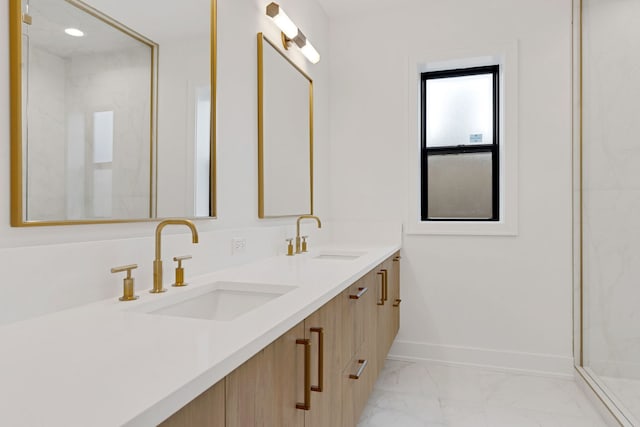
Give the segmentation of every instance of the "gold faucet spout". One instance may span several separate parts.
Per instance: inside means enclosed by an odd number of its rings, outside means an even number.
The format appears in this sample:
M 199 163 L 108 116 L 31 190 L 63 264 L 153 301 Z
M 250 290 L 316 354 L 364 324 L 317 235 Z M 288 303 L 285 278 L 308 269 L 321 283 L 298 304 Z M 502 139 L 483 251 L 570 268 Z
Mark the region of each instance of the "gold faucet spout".
M 162 269 L 161 246 L 161 234 L 165 226 L 170 225 L 185 225 L 191 230 L 192 236 L 192 243 L 197 244 L 199 241 L 198 233 L 195 224 L 190 220 L 178 218 L 172 218 L 161 221 L 157 226 L 155 233 L 155 258 L 153 264 L 153 289 L 149 292 L 154 293 L 161 293 L 167 291 L 163 287 Z
M 299 254 L 303 251 L 301 251 L 301 247 L 300 226 L 301 220 L 306 219 L 312 219 L 316 220 L 318 227 L 318 228 L 322 228 L 321 220 L 316 216 L 312 215 L 302 215 L 297 218 L 296 231 L 296 253 Z

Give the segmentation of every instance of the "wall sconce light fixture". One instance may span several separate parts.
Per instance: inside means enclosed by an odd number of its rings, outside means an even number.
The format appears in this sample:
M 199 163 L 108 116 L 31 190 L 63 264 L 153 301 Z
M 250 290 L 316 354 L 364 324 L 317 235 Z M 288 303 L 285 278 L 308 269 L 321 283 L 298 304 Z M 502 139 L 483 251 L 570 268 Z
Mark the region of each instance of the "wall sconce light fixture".
M 289 46 L 295 44 L 300 49 L 302 53 L 310 62 L 314 64 L 318 63 L 320 59 L 320 55 L 303 33 L 298 28 L 277 3 L 272 2 L 266 6 L 266 14 L 273 19 L 274 23 L 278 26 L 281 31 L 281 37 L 284 48 L 288 50 Z

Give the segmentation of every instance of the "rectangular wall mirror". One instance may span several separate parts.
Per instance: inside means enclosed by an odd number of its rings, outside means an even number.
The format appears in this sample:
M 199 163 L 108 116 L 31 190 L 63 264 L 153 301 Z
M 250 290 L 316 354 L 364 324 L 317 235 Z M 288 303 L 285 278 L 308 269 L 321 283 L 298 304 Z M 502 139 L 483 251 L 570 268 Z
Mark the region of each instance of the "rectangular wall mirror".
M 169 216 L 192 217 L 215 217 L 215 142 L 216 0 L 186 0 L 179 2 L 159 2 L 152 0 L 10 0 L 11 140 L 11 226 L 53 225 L 150 220 Z
M 290 60 L 269 40 L 259 33 L 258 38 L 258 89 L 259 141 L 259 218 L 294 216 L 313 213 L 313 80 Z

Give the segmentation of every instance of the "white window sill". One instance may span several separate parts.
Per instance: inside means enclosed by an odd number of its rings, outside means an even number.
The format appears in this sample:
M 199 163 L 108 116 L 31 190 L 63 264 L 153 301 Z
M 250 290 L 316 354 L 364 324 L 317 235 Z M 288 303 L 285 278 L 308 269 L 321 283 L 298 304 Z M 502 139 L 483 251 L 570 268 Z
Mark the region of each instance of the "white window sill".
M 410 221 L 405 229 L 405 235 L 450 235 L 485 236 L 516 236 L 518 233 L 517 224 L 500 221 L 493 222 L 489 221 L 485 222 L 467 221 Z

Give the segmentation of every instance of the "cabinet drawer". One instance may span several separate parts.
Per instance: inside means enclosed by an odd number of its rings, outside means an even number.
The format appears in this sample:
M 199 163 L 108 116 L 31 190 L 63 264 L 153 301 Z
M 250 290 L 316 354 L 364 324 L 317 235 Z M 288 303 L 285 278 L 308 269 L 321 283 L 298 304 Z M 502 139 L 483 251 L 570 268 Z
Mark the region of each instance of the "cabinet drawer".
M 375 368 L 372 357 L 375 352 L 370 351 L 366 341 L 361 348 L 346 366 L 342 374 L 342 380 L 343 384 L 342 395 L 343 399 L 342 406 L 342 425 L 345 427 L 351 427 L 356 425 L 371 393 L 376 377 Z
M 372 276 L 367 275 L 362 278 L 353 284 L 342 293 L 343 305 L 343 333 L 342 358 L 345 368 L 347 363 L 352 359 L 368 337 L 370 332 L 369 330 L 373 325 L 367 322 L 367 314 L 371 309 L 374 304 L 375 291 L 372 287 Z

